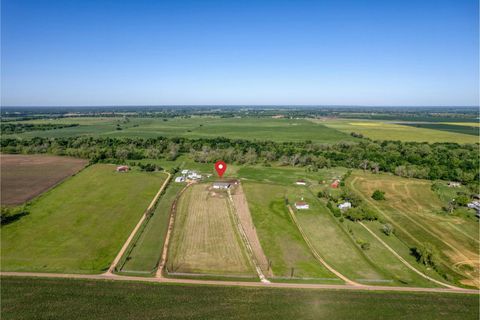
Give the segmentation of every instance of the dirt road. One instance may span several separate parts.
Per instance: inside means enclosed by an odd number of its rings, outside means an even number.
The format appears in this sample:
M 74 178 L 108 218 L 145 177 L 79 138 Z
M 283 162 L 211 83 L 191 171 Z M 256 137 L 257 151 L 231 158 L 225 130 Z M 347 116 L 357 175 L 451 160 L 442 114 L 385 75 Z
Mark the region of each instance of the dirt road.
M 210 280 L 177 279 L 161 278 L 151 278 L 127 276 L 123 276 L 112 274 L 87 275 L 77 274 L 38 273 L 18 272 L 0 272 L 0 276 L 40 277 L 45 278 L 56 278 L 77 279 L 100 280 L 125 281 L 161 283 L 200 285 L 229 286 L 250 287 L 277 288 L 317 289 L 332 290 L 375 291 L 389 291 L 412 292 L 456 293 L 459 294 L 480 294 L 480 290 L 466 289 L 432 288 L 408 287 L 399 287 L 377 286 L 359 285 L 361 286 L 346 285 L 312 284 L 290 283 L 276 283 L 248 282 Z
M 145 211 L 140 220 L 135 227 L 129 236 L 119 252 L 110 266 L 108 270 L 104 275 L 111 275 L 114 270 L 116 266 L 127 249 L 136 233 L 143 223 L 147 216 L 149 212 L 154 206 L 163 191 L 165 187 L 168 183 L 171 177 L 170 173 L 166 172 L 168 176 L 153 199 L 150 204 Z

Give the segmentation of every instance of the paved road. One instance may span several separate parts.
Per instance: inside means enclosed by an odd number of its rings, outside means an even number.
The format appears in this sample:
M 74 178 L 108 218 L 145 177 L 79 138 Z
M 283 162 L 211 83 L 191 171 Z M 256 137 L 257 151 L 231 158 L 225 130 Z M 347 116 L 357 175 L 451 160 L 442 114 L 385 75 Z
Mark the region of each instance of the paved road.
M 280 288 L 319 289 L 352 290 L 355 291 L 388 291 L 411 292 L 457 293 L 458 294 L 480 294 L 480 290 L 466 289 L 432 288 L 408 287 L 371 286 L 367 285 L 340 285 L 318 284 L 284 283 L 241 282 L 237 281 L 204 280 L 184 279 L 158 278 L 150 278 L 127 276 L 123 276 L 112 274 L 86 275 L 82 274 L 37 273 L 20 272 L 0 272 L 1 276 L 39 277 L 46 278 L 86 279 L 91 280 L 133 281 L 138 282 L 163 283 L 200 285 L 231 286 L 247 287 Z

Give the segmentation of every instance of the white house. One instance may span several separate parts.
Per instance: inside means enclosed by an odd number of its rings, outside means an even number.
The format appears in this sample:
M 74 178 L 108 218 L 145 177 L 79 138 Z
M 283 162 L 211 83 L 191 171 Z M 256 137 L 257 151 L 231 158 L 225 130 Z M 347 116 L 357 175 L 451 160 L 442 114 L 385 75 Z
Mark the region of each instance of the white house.
M 183 175 L 187 175 L 189 172 L 189 170 L 187 169 L 185 169 L 181 171 L 182 176 Z
M 338 208 L 341 210 L 346 210 L 351 208 L 352 206 L 353 205 L 349 202 L 345 202 L 340 204 L 339 203 Z
M 189 172 L 189 173 L 187 177 L 190 179 L 194 180 L 198 180 L 202 178 L 203 177 L 199 174 L 193 171 Z
M 301 179 L 302 180 L 297 180 L 296 183 L 296 185 L 306 185 L 306 184 L 305 180 Z
M 298 210 L 302 210 L 309 209 L 309 205 L 305 202 L 296 202 L 295 204 L 295 208 Z
M 176 177 L 175 180 L 175 182 L 182 183 L 180 182 L 185 182 L 185 177 L 181 176 L 180 177 Z
M 450 187 L 460 187 L 461 185 L 461 183 L 459 182 L 449 182 L 448 185 Z

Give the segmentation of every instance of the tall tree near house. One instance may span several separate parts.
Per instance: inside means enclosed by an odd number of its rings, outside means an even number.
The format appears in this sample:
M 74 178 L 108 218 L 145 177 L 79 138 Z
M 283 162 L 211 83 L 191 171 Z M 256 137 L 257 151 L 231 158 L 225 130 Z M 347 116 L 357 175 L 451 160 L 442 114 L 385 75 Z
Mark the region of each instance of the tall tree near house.
M 369 161 L 367 160 L 362 160 L 362 162 L 361 162 L 359 167 L 363 169 L 364 173 L 367 170 L 369 165 Z

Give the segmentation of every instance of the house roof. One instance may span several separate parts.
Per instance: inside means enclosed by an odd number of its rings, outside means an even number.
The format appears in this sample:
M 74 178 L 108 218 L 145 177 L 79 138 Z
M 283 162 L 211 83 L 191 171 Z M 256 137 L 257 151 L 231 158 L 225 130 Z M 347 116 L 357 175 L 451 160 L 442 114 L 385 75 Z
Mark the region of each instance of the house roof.
M 295 205 L 298 206 L 302 206 L 309 205 L 305 202 L 296 202 Z

